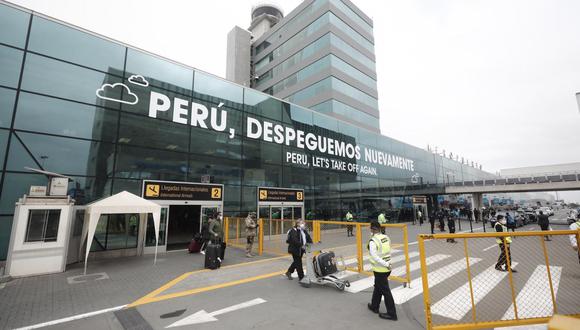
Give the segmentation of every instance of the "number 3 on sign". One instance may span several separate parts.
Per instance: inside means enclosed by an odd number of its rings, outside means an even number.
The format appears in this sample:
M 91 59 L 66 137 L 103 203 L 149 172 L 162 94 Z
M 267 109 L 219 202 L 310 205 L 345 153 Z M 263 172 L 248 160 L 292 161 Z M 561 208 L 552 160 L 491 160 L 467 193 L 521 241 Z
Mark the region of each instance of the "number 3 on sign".
M 298 201 L 302 201 L 303 199 L 303 192 L 297 192 L 297 199 Z
M 221 199 L 221 188 L 212 188 L 211 193 L 212 199 Z

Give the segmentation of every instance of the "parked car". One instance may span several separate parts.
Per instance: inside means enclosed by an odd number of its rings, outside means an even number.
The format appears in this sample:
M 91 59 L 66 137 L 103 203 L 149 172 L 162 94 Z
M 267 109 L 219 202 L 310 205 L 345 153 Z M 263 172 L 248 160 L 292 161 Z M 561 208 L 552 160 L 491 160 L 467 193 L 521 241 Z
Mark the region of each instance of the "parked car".
M 554 215 L 554 214 L 553 210 L 549 207 L 541 207 L 535 211 L 537 212 L 537 215 L 539 215 L 539 212 L 542 211 L 543 213 L 544 214 L 549 216 Z
M 578 214 L 579 216 L 578 210 L 572 209 L 569 211 L 566 221 L 567 219 L 567 224 L 569 225 L 576 221 L 577 217 L 578 219 Z
M 537 217 L 536 213 L 533 208 L 527 208 L 526 210 L 525 208 L 524 214 L 528 221 L 528 223 L 536 222 L 537 221 Z

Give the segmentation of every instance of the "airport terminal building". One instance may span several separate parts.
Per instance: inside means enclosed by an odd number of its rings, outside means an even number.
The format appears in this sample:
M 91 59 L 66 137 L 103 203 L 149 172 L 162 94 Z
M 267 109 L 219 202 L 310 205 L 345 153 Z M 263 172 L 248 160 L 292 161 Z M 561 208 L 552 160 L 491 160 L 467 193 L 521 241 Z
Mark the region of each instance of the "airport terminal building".
M 251 211 L 260 211 L 260 217 L 342 219 L 348 209 L 362 219 L 376 216 L 379 210 L 390 212 L 394 221 L 401 220 L 400 211 L 409 206 L 409 196 L 441 193 L 450 172 L 456 180 L 482 179 L 494 176 L 472 167 L 334 118 L 155 55 L 4 2 L 0 2 L 0 170 L 0 261 L 6 258 L 16 202 L 36 186 L 46 185 L 47 177 L 28 168 L 54 172 L 70 177 L 67 192 L 74 200 L 79 220 L 87 203 L 124 191 L 155 200 L 164 207 L 160 245 L 180 244 L 199 229 L 201 214 L 223 209 L 224 216 L 244 216 Z M 99 251 L 137 248 L 139 234 L 148 230 L 132 217 L 110 216 L 101 218 L 92 250 Z M 170 191 L 182 188 L 196 193 L 178 196 Z M 297 192 L 292 198 L 273 198 L 289 193 Z M 70 235 L 79 234 L 77 222 Z M 165 198 L 158 190 L 165 190 Z

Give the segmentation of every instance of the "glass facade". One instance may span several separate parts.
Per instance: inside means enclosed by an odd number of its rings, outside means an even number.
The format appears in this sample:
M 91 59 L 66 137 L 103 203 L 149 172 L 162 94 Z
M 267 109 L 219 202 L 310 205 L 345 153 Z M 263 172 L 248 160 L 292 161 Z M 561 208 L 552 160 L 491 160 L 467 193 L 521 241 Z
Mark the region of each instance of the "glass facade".
M 210 175 L 214 183 L 224 184 L 224 215 L 240 216 L 257 209 L 256 186 L 301 188 L 305 190 L 305 214 L 310 212 L 320 219 L 341 218 L 346 208 L 371 216 L 378 210 L 398 204 L 391 201 L 405 194 L 405 189 L 416 185 L 410 178 L 419 175 L 425 185 L 442 185 L 443 174 L 450 171 L 466 179 L 476 179 L 491 175 L 439 157 L 420 149 L 371 132 L 322 114 L 143 52 L 43 18 L 0 4 L 0 45 L 3 61 L 11 61 L 7 67 L 3 62 L 0 86 L 0 156 L 2 160 L 0 190 L 0 260 L 5 259 L 15 202 L 34 185 L 46 185 L 46 177 L 25 170 L 26 166 L 60 173 L 72 177 L 68 192 L 80 206 L 123 190 L 140 195 L 142 179 L 200 182 L 203 175 Z M 134 215 L 108 217 L 98 224 L 96 250 L 135 247 L 138 222 Z M 297 160 L 297 155 L 304 155 L 305 162 Z

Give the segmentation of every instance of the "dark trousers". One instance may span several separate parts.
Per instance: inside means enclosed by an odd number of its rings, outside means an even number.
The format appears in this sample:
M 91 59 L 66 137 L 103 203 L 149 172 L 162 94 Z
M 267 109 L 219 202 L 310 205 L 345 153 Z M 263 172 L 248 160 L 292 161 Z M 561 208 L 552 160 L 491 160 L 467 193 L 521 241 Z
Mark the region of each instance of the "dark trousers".
M 497 263 L 496 262 L 495 268 L 501 268 L 501 266 L 505 265 L 505 269 L 507 270 L 508 269 L 508 265 L 506 255 L 506 248 L 504 248 L 504 244 L 502 242 L 500 245 L 499 243 L 500 253 Z M 514 263 L 511 257 L 510 245 L 508 244 L 507 244 L 507 254 L 509 258 L 510 264 Z
M 431 231 L 432 234 L 434 234 L 435 222 L 435 220 L 434 219 L 430 219 Z
M 355 226 L 351 225 L 347 225 L 347 237 L 354 236 L 353 233 L 353 227 Z
M 296 270 L 298 274 L 298 276 L 300 280 L 304 277 L 304 273 L 303 269 L 302 260 L 303 251 L 299 252 L 301 253 L 295 253 L 297 252 L 292 253 L 293 261 L 289 268 L 287 272 L 291 274 Z
M 387 313 L 392 316 L 397 316 L 394 300 L 388 283 L 388 278 L 391 272 L 383 273 L 374 272 L 374 288 L 372 297 L 371 306 L 373 309 L 378 310 L 380 307 L 381 298 L 384 297 Z

